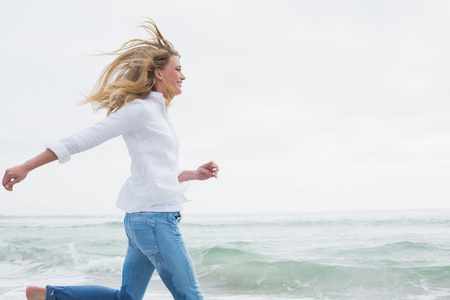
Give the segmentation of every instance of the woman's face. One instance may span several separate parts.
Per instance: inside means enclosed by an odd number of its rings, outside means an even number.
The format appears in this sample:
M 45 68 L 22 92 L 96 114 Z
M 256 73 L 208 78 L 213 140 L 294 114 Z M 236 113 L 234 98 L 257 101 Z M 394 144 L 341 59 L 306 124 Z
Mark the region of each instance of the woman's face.
M 170 86 L 173 90 L 176 96 L 182 93 L 182 81 L 186 79 L 182 72 L 181 71 L 181 64 L 178 58 L 174 55 L 169 58 L 169 62 L 166 67 L 162 70 L 160 70 L 161 77 L 162 77 L 166 84 Z

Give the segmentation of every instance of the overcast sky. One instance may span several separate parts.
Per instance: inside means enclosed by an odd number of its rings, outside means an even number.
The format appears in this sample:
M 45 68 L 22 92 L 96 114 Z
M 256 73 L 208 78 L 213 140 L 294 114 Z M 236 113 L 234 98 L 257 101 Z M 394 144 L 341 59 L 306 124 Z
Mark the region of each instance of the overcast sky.
M 287 0 L 159 1 L 146 0 L 112 1 L 8 1 L 0 0 L 0 85 L 2 94 L 0 102 L 0 166 L 2 174 L 6 168 L 22 163 L 42 151 L 47 139 L 59 139 L 85 128 L 104 117 L 104 110 L 94 114 L 89 105 L 77 105 L 94 85 L 101 71 L 113 58 L 91 54 L 115 50 L 128 39 L 148 37 L 137 25 L 149 17 L 154 19 L 165 37 L 180 51 L 185 80 L 183 94 L 175 98 L 169 112 L 182 143 L 180 164 L 188 170 L 213 159 L 221 166 L 220 179 L 192 183 L 187 196 L 195 201 L 186 204 L 186 213 L 223 212 L 235 213 L 394 209 L 450 209 L 450 74 L 450 1 L 312 1 Z M 116 197 L 123 182 L 129 175 L 129 160 L 125 144 L 120 137 L 89 151 L 73 156 L 71 162 L 61 165 L 55 162 L 34 171 L 10 193 L 0 190 L 0 215 L 48 214 L 121 214 L 115 206 Z

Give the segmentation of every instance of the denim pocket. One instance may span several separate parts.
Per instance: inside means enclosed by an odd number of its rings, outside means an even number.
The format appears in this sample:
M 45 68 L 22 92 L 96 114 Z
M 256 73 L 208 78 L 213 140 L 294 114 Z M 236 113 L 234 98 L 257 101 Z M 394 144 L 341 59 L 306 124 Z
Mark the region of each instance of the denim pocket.
M 173 227 L 175 231 L 175 235 L 179 236 L 180 235 L 181 235 L 179 230 L 178 225 L 182 218 L 182 217 L 181 213 L 177 212 L 177 213 L 172 214 L 168 216 L 168 219 L 170 223 Z
M 156 221 L 150 218 L 146 217 L 147 218 L 141 218 L 134 220 L 130 220 L 128 224 L 129 228 L 132 229 L 145 229 L 150 228 L 155 226 Z
M 129 237 L 133 244 L 137 246 L 144 254 L 148 256 L 157 254 L 159 251 L 155 232 L 156 220 L 149 218 L 138 218 L 140 219 L 130 221 L 128 225 Z
M 177 224 L 179 224 L 182 218 L 182 216 L 181 212 L 177 212 L 177 216 L 176 214 L 175 217 Z

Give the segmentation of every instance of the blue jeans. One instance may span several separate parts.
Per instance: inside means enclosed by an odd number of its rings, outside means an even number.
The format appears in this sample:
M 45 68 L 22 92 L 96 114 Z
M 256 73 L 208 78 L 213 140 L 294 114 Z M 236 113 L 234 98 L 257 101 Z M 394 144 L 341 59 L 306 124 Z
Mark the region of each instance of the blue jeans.
M 204 299 L 197 281 L 193 264 L 190 256 L 186 249 L 178 227 L 181 216 L 179 212 L 140 212 L 138 213 L 127 213 L 124 220 L 126 233 L 128 238 L 128 248 L 122 272 L 122 285 L 120 290 L 99 286 L 47 286 L 47 300 L 73 300 L 77 299 L 84 300 L 133 300 L 142 299 L 155 268 L 174 299 Z

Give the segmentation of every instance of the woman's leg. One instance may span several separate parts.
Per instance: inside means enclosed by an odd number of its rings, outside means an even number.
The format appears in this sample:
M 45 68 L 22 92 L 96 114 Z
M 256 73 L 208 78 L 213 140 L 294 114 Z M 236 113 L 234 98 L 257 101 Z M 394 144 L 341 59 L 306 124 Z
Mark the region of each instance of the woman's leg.
M 122 286 L 117 298 L 120 300 L 142 300 L 151 277 L 155 269 L 153 265 L 146 255 L 144 255 L 134 244 L 130 239 L 122 273 Z
M 113 289 L 101 286 L 90 285 L 80 286 L 55 286 L 47 285 L 47 291 L 46 300 L 104 300 L 118 300 L 117 296 L 118 290 Z
M 101 286 L 48 286 L 46 291 L 47 295 L 46 300 L 142 300 L 149 281 L 155 269 L 153 265 L 149 260 L 147 256 L 142 253 L 129 238 L 127 251 L 122 272 L 122 286 L 120 290 L 113 289 Z M 125 218 L 125 226 L 128 238 L 129 229 L 127 229 L 128 215 Z
M 101 300 L 105 299 L 112 300 L 141 300 L 151 277 L 156 267 L 161 278 L 176 300 L 187 299 L 191 300 L 204 299 L 197 281 L 193 264 L 188 252 L 185 246 L 178 228 L 178 223 L 181 218 L 180 213 L 164 213 L 148 212 L 128 214 L 125 219 L 125 227 L 129 240 L 129 244 L 123 270 L 123 278 L 121 291 L 99 286 L 73 286 L 59 287 L 47 286 L 47 300 Z
M 179 231 L 178 224 L 181 220 L 181 215 L 178 213 L 169 213 L 168 218 L 168 223 L 161 223 L 157 231 L 157 236 L 160 252 L 155 258 L 154 264 L 157 269 L 160 276 L 167 287 L 171 292 L 175 299 L 203 299 L 203 295 L 197 280 L 194 266 L 191 258 L 185 246 L 182 236 Z
M 194 267 L 190 256 L 185 246 L 181 235 L 178 228 L 178 223 L 182 216 L 178 213 L 164 213 L 149 212 L 133 214 L 136 222 L 131 222 L 130 226 L 132 238 L 130 237 L 136 245 L 149 259 L 153 263 L 165 285 L 170 291 L 175 299 L 193 299 L 191 300 L 204 299 L 197 281 Z
M 129 245 L 126 256 L 122 273 L 122 286 L 120 290 L 113 289 L 101 286 L 91 285 L 93 286 L 47 286 L 47 296 L 46 300 L 141 300 L 143 297 L 154 268 L 152 264 L 145 255 L 144 255 L 137 249 L 131 245 Z

